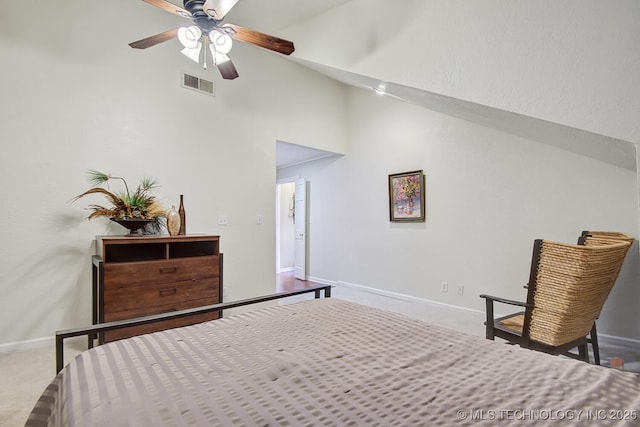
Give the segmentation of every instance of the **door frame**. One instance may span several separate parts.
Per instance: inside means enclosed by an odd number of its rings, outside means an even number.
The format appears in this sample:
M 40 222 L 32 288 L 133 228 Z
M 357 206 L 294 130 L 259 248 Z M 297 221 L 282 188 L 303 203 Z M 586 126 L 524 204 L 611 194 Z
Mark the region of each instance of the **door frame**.
M 294 229 L 295 233 L 294 248 L 294 275 L 296 279 L 307 280 L 307 266 L 308 244 L 308 220 L 309 216 L 308 211 L 308 180 L 301 178 L 295 181 L 294 202 Z

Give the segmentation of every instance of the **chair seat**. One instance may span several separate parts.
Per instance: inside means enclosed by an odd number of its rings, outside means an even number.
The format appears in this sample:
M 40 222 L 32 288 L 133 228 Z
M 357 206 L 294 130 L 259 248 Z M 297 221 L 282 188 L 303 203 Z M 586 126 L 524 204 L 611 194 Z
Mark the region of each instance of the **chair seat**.
M 524 312 L 520 312 L 522 313 L 517 313 L 497 319 L 495 321 L 495 328 L 497 328 L 521 335 L 523 330 L 524 320 Z

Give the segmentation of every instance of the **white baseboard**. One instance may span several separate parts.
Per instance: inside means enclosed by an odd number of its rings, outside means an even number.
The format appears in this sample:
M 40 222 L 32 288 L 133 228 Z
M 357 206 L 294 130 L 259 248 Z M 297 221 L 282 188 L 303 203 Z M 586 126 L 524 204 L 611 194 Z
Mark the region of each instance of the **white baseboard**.
M 365 292 L 409 302 L 413 302 L 427 304 L 432 304 L 453 309 L 484 314 L 484 311 L 463 307 L 432 300 L 421 298 L 399 293 L 379 289 L 351 283 L 341 281 L 335 282 L 337 286 L 343 286 L 353 288 Z
M 640 352 L 640 340 L 633 339 L 605 334 L 598 333 L 598 339 L 601 343 L 605 342 L 610 345 L 622 347 L 635 350 Z
M 338 282 L 325 279 L 311 276 L 308 276 L 307 280 L 324 285 L 326 285 L 335 286 Z
M 484 310 L 478 310 L 449 304 L 399 293 L 379 289 L 342 281 L 331 281 L 318 278 L 310 278 L 309 280 L 323 284 L 342 286 L 382 296 L 398 299 L 403 301 L 429 304 L 433 304 L 463 311 L 485 314 Z M 600 341 L 611 345 L 640 350 L 640 340 L 598 333 L 598 337 Z
M 5 352 L 26 350 L 38 348 L 49 347 L 49 346 L 53 347 L 55 343 L 55 339 L 52 337 L 41 338 L 28 340 L 24 341 L 12 342 L 0 344 L 0 353 Z
M 280 268 L 278 271 L 278 273 L 290 272 L 295 271 L 295 267 L 286 267 L 284 268 Z

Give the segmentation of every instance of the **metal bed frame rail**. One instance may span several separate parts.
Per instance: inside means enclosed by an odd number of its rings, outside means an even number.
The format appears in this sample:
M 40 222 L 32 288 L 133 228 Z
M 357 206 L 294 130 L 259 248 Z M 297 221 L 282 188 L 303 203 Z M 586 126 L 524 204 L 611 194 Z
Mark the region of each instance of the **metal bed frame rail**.
M 221 316 L 223 310 L 299 295 L 314 292 L 316 300 L 321 297 L 321 291 L 324 291 L 324 297 L 327 298 L 331 297 L 331 285 L 319 285 L 298 290 L 282 292 L 232 302 L 222 303 L 160 314 L 98 324 L 86 327 L 62 330 L 56 332 L 56 372 L 62 371 L 64 360 L 64 340 L 68 338 L 80 336 L 91 336 L 103 332 L 110 331 L 127 327 L 147 324 L 159 321 L 186 317 L 197 314 L 201 314 L 213 312 L 219 312 Z

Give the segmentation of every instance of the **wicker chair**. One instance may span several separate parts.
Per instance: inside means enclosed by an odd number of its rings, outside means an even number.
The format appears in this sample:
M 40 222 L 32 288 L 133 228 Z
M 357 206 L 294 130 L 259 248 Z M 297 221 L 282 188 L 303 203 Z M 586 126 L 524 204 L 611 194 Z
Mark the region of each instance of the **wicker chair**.
M 633 244 L 635 239 L 633 237 L 621 232 L 597 231 L 583 231 L 578 240 L 578 244 L 585 245 L 599 245 L 614 244 L 624 240 Z M 595 320 L 587 340 L 589 344 L 591 344 L 594 357 L 594 363 L 600 365 L 599 343 L 598 342 L 596 322 Z
M 578 240 L 578 244 L 589 245 L 599 245 L 614 244 L 623 241 L 630 242 L 632 245 L 635 240 L 633 237 L 621 232 L 593 231 L 583 231 L 581 235 Z
M 587 345 L 590 332 L 614 283 L 631 243 L 627 241 L 619 241 L 596 245 L 594 241 L 580 245 L 565 244 L 546 240 L 535 240 L 526 303 L 501 298 L 484 294 L 479 296 L 486 299 L 486 338 L 492 340 L 497 336 L 520 346 L 553 354 L 565 354 L 588 362 L 589 358 Z M 494 302 L 502 303 L 524 307 L 525 311 L 494 319 Z M 579 352 L 578 356 L 568 351 L 577 347 Z

